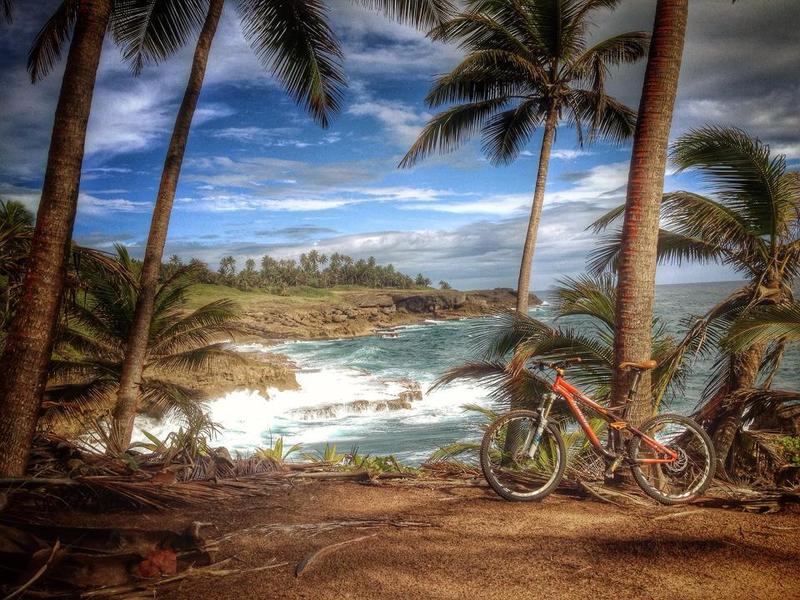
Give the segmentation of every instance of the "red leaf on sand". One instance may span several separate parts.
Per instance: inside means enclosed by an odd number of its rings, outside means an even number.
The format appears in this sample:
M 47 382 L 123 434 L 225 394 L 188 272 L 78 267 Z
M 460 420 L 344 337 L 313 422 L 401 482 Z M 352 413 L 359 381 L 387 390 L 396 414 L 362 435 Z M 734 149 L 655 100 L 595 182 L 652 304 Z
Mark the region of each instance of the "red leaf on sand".
M 134 575 L 144 578 L 154 578 L 154 577 L 175 575 L 177 572 L 177 555 L 172 550 L 166 549 L 152 551 L 148 558 L 139 563 L 134 571 Z

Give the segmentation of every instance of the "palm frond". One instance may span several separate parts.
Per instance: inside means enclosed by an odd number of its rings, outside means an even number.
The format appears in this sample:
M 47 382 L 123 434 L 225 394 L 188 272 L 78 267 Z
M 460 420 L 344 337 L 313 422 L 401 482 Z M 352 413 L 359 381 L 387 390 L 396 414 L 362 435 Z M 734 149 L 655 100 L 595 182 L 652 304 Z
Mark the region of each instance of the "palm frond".
M 202 416 L 206 407 L 195 391 L 183 386 L 174 383 L 152 378 L 143 378 L 141 385 L 141 409 L 151 415 L 161 418 L 170 415 L 182 417 L 188 421 Z
M 700 238 L 693 238 L 660 228 L 658 235 L 657 252 L 657 259 L 659 263 L 671 263 L 679 265 L 686 261 L 699 262 L 724 262 L 725 254 L 718 246 L 707 242 Z M 589 272 L 596 275 L 608 271 L 616 271 L 621 247 L 621 232 L 617 231 L 611 234 L 603 236 L 590 253 L 587 262 L 587 268 Z
M 589 142 L 602 138 L 618 144 L 625 142 L 633 136 L 636 125 L 636 112 L 630 108 L 601 91 L 574 89 L 569 93 L 567 104 L 570 108 L 571 123 L 587 130 Z
M 0 0 L 0 17 L 6 21 L 6 22 L 11 23 L 13 19 L 13 0 Z
M 193 348 L 189 350 L 151 358 L 149 365 L 166 372 L 176 370 L 184 372 L 201 371 L 210 371 L 216 366 L 229 364 L 236 361 L 244 360 L 240 355 L 226 348 L 224 344 L 214 344 L 198 348 Z
M 424 157 L 437 151 L 441 154 L 452 152 L 466 140 L 482 128 L 485 122 L 509 101 L 505 98 L 498 98 L 479 102 L 465 104 L 453 107 L 438 114 L 431 119 L 399 164 L 399 168 L 409 168 Z
M 559 318 L 578 315 L 587 316 L 602 323 L 608 332 L 613 332 L 615 321 L 614 311 L 616 294 L 616 282 L 614 277 L 608 273 L 597 276 L 582 275 L 575 278 L 565 277 L 558 281 L 554 289 L 554 293 L 558 300 L 557 310 Z
M 531 137 L 542 123 L 543 113 L 538 101 L 528 100 L 519 104 L 514 108 L 501 112 L 491 117 L 482 128 L 482 149 L 493 164 L 507 164 L 515 160 L 527 144 Z
M 60 422 L 81 421 L 85 415 L 110 410 L 118 386 L 117 381 L 111 378 L 93 378 L 88 381 L 50 386 L 46 388 L 43 399 L 39 427 L 47 427 Z
M 148 355 L 157 356 L 187 349 L 193 346 L 206 345 L 221 335 L 228 337 L 239 331 L 235 323 L 239 314 L 238 304 L 228 299 L 221 299 L 207 304 L 184 316 L 167 321 L 163 330 L 153 332 L 153 339 L 148 349 Z
M 757 236 L 766 235 L 771 237 L 774 242 L 785 233 L 789 222 L 796 216 L 795 212 L 798 190 L 792 178 L 786 177 L 786 162 L 784 156 L 771 157 L 770 148 L 738 128 L 706 127 L 690 131 L 679 138 L 672 147 L 671 158 L 680 170 L 692 168 L 699 169 L 704 176 L 706 182 L 723 203 L 747 222 L 749 230 Z
M 452 15 L 455 9 L 450 0 L 350 0 L 355 4 L 360 5 L 368 9 L 382 12 L 388 18 L 420 28 L 430 29 L 447 21 Z
M 796 301 L 790 304 L 767 306 L 749 311 L 733 323 L 723 344 L 732 351 L 741 351 L 755 344 L 767 344 L 782 339 L 793 342 L 800 341 L 800 302 Z
M 342 53 L 339 43 L 328 25 L 328 13 L 322 0 L 237 0 L 245 37 L 263 64 L 269 67 L 295 101 L 301 104 L 323 128 L 329 125 L 330 113 L 339 111 L 345 80 L 341 65 Z
M 665 194 L 662 199 L 661 212 L 666 228 L 676 233 L 693 238 L 698 238 L 718 247 L 729 254 L 736 253 L 741 259 L 736 262 L 744 260 L 749 268 L 756 269 L 754 258 L 766 256 L 767 250 L 759 236 L 754 235 L 746 218 L 732 208 L 705 196 L 685 191 L 678 191 Z
M 650 34 L 642 31 L 633 31 L 615 35 L 602 40 L 586 50 L 573 60 L 567 67 L 577 78 L 584 78 L 589 77 L 598 69 L 607 70 L 609 66 L 616 66 L 637 62 L 647 56 L 650 40 Z
M 602 232 L 618 219 L 624 215 L 626 206 L 622 204 L 612 209 L 597 219 L 586 228 L 594 233 L 600 233 Z
M 32 82 L 36 82 L 46 77 L 61 57 L 63 44 L 69 39 L 78 14 L 79 0 L 62 0 L 53 14 L 38 33 L 29 52 L 27 66 Z
M 475 50 L 498 49 L 524 57 L 530 57 L 530 50 L 511 28 L 491 14 L 478 9 L 473 11 L 459 14 L 431 31 L 429 35 L 434 41 L 449 42 L 457 40 L 459 48 Z
M 437 78 L 431 90 L 426 97 L 426 102 L 432 107 L 453 102 L 473 102 L 508 96 L 536 96 L 531 94 L 531 82 L 541 80 L 541 66 L 526 58 L 505 50 L 492 48 L 484 50 L 473 51 L 458 65 L 450 72 Z
M 115 7 L 115 18 L 112 25 L 112 30 L 115 41 L 121 48 L 123 59 L 130 63 L 134 73 L 139 74 L 147 63 L 158 64 L 181 48 L 194 35 L 200 30 L 209 9 L 209 0 L 117 0 Z

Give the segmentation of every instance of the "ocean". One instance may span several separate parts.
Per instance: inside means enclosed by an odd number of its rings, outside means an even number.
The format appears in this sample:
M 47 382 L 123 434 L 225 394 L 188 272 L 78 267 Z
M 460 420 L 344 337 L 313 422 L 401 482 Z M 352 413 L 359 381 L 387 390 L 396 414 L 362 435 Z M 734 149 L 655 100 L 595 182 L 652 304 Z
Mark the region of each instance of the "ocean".
M 269 445 L 280 436 L 286 445 L 301 444 L 305 451 L 319 450 L 327 443 L 336 444 L 338 452 L 346 452 L 356 445 L 360 454 L 381 455 L 392 454 L 406 464 L 419 464 L 441 446 L 480 438 L 483 418 L 462 408 L 469 403 L 495 408 L 484 389 L 472 382 L 463 381 L 429 392 L 428 388 L 446 369 L 475 358 L 470 338 L 476 318 L 446 321 L 433 321 L 396 328 L 397 337 L 384 338 L 376 336 L 324 341 L 292 341 L 276 345 L 244 344 L 238 348 L 248 352 L 278 352 L 286 355 L 298 366 L 297 379 L 301 389 L 288 391 L 268 390 L 268 396 L 254 391 L 237 391 L 208 402 L 212 420 L 223 428 L 214 443 L 242 453 Z M 681 333 L 681 320 L 690 314 L 700 315 L 740 285 L 734 282 L 657 286 L 655 312 L 675 334 Z M 696 406 L 712 361 L 689 358 L 693 367 L 682 396 L 670 399 L 667 410 L 689 414 Z M 800 386 L 800 347 L 789 350 L 773 387 L 796 389 Z M 411 408 L 387 410 L 381 406 L 418 385 L 423 397 L 411 403 Z M 555 322 L 549 292 L 541 292 L 546 304 L 532 309 L 530 315 L 547 323 Z M 178 425 L 174 422 L 138 424 L 161 437 Z M 562 319 L 558 322 L 580 327 L 580 319 Z

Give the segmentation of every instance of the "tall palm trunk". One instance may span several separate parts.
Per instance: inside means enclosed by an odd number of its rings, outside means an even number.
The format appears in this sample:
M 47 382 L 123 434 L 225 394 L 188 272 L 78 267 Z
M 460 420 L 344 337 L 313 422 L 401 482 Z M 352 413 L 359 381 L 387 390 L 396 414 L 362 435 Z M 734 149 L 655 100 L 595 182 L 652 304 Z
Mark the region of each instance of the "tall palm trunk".
M 124 451 L 130 443 L 139 399 L 139 386 L 143 372 L 156 292 L 172 208 L 191 125 L 201 90 L 211 47 L 221 15 L 224 0 L 211 0 L 206 19 L 198 39 L 191 70 L 184 97 L 177 116 L 164 165 L 158 194 L 152 218 L 139 284 L 140 288 L 123 364 L 117 402 L 114 413 L 114 450 Z
M 629 388 L 628 374 L 615 367 L 623 361 L 643 361 L 651 357 L 652 324 L 660 202 L 662 196 L 669 134 L 678 84 L 688 12 L 688 0 L 658 0 L 632 153 L 618 272 L 614 350 L 615 365 L 612 392 L 612 406 L 624 403 Z M 641 379 L 638 393 L 630 409 L 629 416 L 632 423 L 639 423 L 653 413 L 650 396 L 650 374 L 646 371 Z
M 111 12 L 111 0 L 97 0 L 92 2 L 80 2 L 57 105 L 42 192 L 27 268 L 17 312 L 11 322 L 0 362 L 2 369 L 0 391 L 0 476 L 19 476 L 24 474 L 47 376 L 47 369 L 53 347 L 76 213 L 87 126 L 102 47 Z
M 544 200 L 544 196 L 551 152 L 558 116 L 558 111 L 556 107 L 551 107 L 547 114 L 540 153 L 537 176 L 528 227 L 522 255 L 517 288 L 516 310 L 518 314 L 527 315 L 529 299 L 529 290 L 532 264 L 535 248 L 538 229 Z

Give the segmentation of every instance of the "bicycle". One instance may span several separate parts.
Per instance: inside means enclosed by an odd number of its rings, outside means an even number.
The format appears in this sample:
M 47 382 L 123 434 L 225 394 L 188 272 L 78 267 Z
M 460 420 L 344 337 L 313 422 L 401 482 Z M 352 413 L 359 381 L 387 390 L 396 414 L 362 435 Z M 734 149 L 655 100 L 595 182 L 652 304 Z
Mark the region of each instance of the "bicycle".
M 706 432 L 693 419 L 675 414 L 660 414 L 646 421 L 637 429 L 626 421 L 630 404 L 636 394 L 642 373 L 657 366 L 656 361 L 651 360 L 638 363 L 621 363 L 620 368 L 632 370 L 632 383 L 625 404 L 621 407 L 604 407 L 565 380 L 564 373 L 568 365 L 581 362 L 579 357 L 554 363 L 534 361 L 532 367 L 541 371 L 552 370 L 555 374 L 550 393 L 543 395 L 537 410 L 513 410 L 496 419 L 487 429 L 481 444 L 480 461 L 483 472 L 492 489 L 505 499 L 515 501 L 531 501 L 543 499 L 558 487 L 566 467 L 566 449 L 558 424 L 548 417 L 556 397 L 562 399 L 593 447 L 599 452 L 606 465 L 605 476 L 610 477 L 622 466 L 629 467 L 637 484 L 647 495 L 661 503 L 670 505 L 688 502 L 703 493 L 712 481 L 716 462 L 712 443 Z M 605 447 L 588 422 L 580 406 L 588 408 L 608 423 L 609 446 Z

